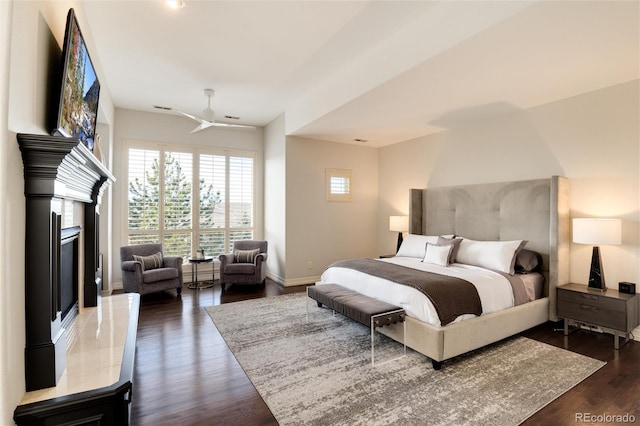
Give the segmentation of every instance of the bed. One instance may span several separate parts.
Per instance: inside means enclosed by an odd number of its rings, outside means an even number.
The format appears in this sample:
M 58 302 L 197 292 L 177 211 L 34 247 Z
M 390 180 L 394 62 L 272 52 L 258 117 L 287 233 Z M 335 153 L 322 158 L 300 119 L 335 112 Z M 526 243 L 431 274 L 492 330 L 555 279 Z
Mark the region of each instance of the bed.
M 406 345 L 430 358 L 435 368 L 439 369 L 443 361 L 508 337 L 550 320 L 556 321 L 556 287 L 569 281 L 569 246 L 570 242 L 569 183 L 566 178 L 555 176 L 545 179 L 422 189 L 411 189 L 410 194 L 410 234 L 430 238 L 461 236 L 469 241 L 488 242 L 526 241 L 525 248 L 539 254 L 540 266 L 538 270 L 543 279 L 536 284 L 529 284 L 529 294 L 539 293 L 533 300 L 519 303 L 503 303 L 505 298 L 499 294 L 495 302 L 480 291 L 483 307 L 490 306 L 479 315 L 467 314 L 444 321 L 433 320 L 433 313 L 422 315 L 420 307 L 411 306 L 408 295 L 399 296 L 398 284 L 380 277 L 373 277 L 374 284 L 343 265 L 328 267 L 317 284 L 336 283 L 375 298 L 401 306 L 407 310 L 406 325 Z M 402 342 L 402 325 L 392 325 L 380 330 L 383 334 Z M 478 266 L 454 263 L 446 268 L 466 280 L 466 271 Z M 371 260 L 377 265 L 386 262 L 410 266 L 412 260 L 403 255 L 390 259 Z M 490 277 L 493 271 L 480 272 Z M 500 286 L 507 287 L 503 276 Z M 465 250 L 466 257 L 474 251 Z M 430 298 L 423 297 L 426 305 Z

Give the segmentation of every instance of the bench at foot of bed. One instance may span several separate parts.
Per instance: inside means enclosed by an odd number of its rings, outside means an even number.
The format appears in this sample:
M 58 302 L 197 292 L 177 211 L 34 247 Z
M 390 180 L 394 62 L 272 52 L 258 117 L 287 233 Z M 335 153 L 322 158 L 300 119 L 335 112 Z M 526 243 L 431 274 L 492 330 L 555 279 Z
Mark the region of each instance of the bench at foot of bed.
M 374 333 L 376 328 L 405 321 L 405 313 L 404 309 L 389 303 L 381 301 L 359 293 L 336 284 L 322 284 L 324 285 L 311 286 L 307 287 L 307 296 L 317 301 L 318 307 L 326 306 L 330 309 L 371 328 L 371 355 L 372 365 L 375 365 L 375 361 L 374 352 L 375 348 L 374 341 Z M 406 354 L 406 345 L 403 332 L 402 342 L 403 346 L 403 354 Z

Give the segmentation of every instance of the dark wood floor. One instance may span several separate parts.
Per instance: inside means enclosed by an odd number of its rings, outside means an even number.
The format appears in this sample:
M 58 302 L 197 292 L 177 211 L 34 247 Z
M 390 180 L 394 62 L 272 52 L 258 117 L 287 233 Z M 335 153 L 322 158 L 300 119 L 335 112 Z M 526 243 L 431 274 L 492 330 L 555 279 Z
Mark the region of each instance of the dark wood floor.
M 233 356 L 205 311 L 204 307 L 242 300 L 304 291 L 304 286 L 283 288 L 268 280 L 266 287 L 232 287 L 222 294 L 218 284 L 212 289 L 197 290 L 184 289 L 181 299 L 168 292 L 143 296 L 140 309 L 131 419 L 133 425 L 275 425 L 278 424 Z M 581 330 L 573 334 L 567 339 L 549 323 L 523 333 L 527 337 L 605 361 L 607 365 L 529 419 L 524 425 L 576 425 L 576 413 L 589 413 L 593 415 L 632 415 L 640 423 L 640 342 L 631 342 L 616 352 L 613 348 L 613 336 Z M 425 361 L 425 368 L 431 368 L 431 363 Z

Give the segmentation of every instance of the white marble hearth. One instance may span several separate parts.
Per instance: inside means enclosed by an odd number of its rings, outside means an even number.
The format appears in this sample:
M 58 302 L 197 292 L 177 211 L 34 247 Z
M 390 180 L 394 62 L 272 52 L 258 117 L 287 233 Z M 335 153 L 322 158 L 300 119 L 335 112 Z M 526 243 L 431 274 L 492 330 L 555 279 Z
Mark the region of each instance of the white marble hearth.
M 121 294 L 98 298 L 98 306 L 82 309 L 67 331 L 66 367 L 57 385 L 49 388 L 27 392 L 20 403 L 27 404 L 105 387 L 112 385 L 119 380 L 132 307 L 137 308 L 138 304 L 133 302 L 135 298 L 139 298 L 138 294 Z

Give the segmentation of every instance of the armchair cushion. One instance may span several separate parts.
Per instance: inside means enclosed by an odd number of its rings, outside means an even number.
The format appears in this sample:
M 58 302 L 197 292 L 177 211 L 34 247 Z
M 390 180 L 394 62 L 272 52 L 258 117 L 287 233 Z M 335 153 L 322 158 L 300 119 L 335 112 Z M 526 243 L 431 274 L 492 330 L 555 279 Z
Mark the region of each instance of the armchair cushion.
M 152 283 L 165 280 L 170 280 L 178 278 L 178 270 L 174 268 L 154 268 L 156 269 L 146 270 L 143 273 L 143 283 Z
M 260 249 L 258 248 L 251 250 L 237 250 L 239 249 L 234 250 L 234 258 L 233 263 L 248 263 L 253 264 L 256 256 L 260 253 Z
M 251 275 L 255 273 L 255 265 L 252 263 L 232 263 L 226 265 L 224 271 L 227 274 L 238 274 Z
M 133 255 L 133 259 L 141 263 L 142 265 L 143 271 L 159 268 L 163 268 L 163 256 L 161 252 L 160 252 L 147 256 Z

